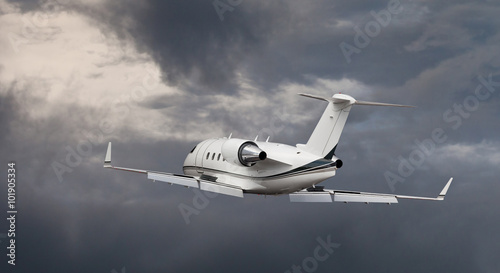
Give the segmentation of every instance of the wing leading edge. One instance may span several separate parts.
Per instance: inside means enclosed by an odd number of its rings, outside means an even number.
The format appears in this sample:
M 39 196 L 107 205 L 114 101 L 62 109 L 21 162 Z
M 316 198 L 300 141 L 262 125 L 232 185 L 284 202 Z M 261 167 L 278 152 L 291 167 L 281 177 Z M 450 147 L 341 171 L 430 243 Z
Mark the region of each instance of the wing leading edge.
M 197 188 L 201 190 L 243 198 L 243 191 L 241 188 L 226 184 L 212 181 L 204 180 L 196 177 L 179 174 L 166 173 L 147 170 L 118 167 L 111 165 L 111 148 L 112 144 L 109 142 L 105 159 L 104 164 L 104 168 L 134 172 L 139 173 L 146 174 L 148 179 L 155 181 L 159 181 L 183 186 Z
M 425 200 L 442 201 L 444 198 L 452 182 L 453 178 L 451 177 L 438 196 L 434 198 L 430 197 L 409 196 L 403 195 L 398 195 L 374 193 L 347 191 L 322 189 L 318 187 L 304 190 L 290 194 L 289 194 L 291 202 L 342 202 L 347 203 L 352 202 L 375 203 L 385 203 L 387 204 L 398 203 L 398 199 L 408 199 Z

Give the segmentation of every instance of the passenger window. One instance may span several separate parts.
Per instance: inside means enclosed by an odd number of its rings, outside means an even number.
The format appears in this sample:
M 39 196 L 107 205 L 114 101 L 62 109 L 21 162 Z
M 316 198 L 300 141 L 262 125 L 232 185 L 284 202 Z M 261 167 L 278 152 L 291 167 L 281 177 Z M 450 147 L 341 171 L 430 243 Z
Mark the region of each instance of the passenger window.
M 213 153 L 212 158 L 213 161 L 215 157 L 215 153 Z
M 217 161 L 219 161 L 221 156 L 221 153 L 219 153 L 217 159 Z
M 210 152 L 208 152 L 206 158 L 208 161 L 210 154 Z

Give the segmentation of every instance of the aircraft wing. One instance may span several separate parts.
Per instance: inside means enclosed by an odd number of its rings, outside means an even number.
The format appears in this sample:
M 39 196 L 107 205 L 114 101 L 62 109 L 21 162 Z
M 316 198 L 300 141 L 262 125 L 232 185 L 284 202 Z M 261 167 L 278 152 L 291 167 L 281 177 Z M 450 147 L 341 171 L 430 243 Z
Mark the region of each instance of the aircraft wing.
M 453 179 L 451 177 L 439 195 L 435 198 L 429 197 L 424 197 L 389 194 L 372 193 L 351 191 L 333 190 L 324 189 L 318 186 L 289 194 L 291 202 L 342 202 L 347 203 L 352 202 L 375 203 L 385 203 L 387 204 L 398 203 L 398 199 L 407 199 L 428 200 L 443 201 Z
M 239 187 L 213 181 L 206 180 L 199 177 L 190 176 L 179 174 L 166 173 L 147 170 L 111 166 L 111 148 L 112 144 L 109 142 L 107 151 L 104 163 L 104 168 L 107 168 L 132 172 L 146 174 L 148 179 L 155 181 L 159 181 L 164 182 L 171 184 L 181 185 L 186 187 L 190 187 L 197 188 L 201 190 L 222 194 L 234 196 L 243 198 L 243 190 Z

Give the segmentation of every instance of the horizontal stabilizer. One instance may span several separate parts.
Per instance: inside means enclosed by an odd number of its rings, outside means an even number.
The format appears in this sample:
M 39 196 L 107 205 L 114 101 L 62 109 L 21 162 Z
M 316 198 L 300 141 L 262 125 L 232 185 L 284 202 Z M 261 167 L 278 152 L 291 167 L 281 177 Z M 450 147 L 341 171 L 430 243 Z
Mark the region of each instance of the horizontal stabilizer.
M 303 93 L 299 93 L 299 95 L 328 102 L 327 106 L 309 139 L 305 145 L 298 145 L 297 147 L 307 152 L 327 159 L 331 159 L 335 152 L 338 143 L 352 106 L 356 105 L 391 106 L 396 107 L 414 107 L 407 105 L 395 104 L 363 101 L 359 101 L 348 95 L 339 93 L 335 94 L 331 97 L 325 97 Z
M 352 102 L 353 104 L 355 100 L 351 97 L 346 95 L 339 94 L 335 94 L 333 97 L 326 97 L 318 96 L 310 94 L 303 93 L 299 93 L 300 96 L 308 97 L 311 98 L 325 101 L 335 103 L 333 104 L 346 103 Z
M 318 96 L 310 94 L 302 93 L 298 94 L 302 96 L 311 98 L 325 101 L 334 103 L 334 104 L 351 102 L 351 104 L 361 105 L 380 106 L 404 107 L 414 108 L 415 106 L 396 104 L 386 103 L 374 102 L 362 101 L 356 100 L 349 96 L 345 95 L 341 97 L 340 94 L 337 94 L 332 97 L 331 98 Z
M 398 107 L 402 107 L 415 108 L 415 106 L 406 105 L 394 104 L 384 103 L 374 102 L 360 101 L 356 100 L 355 104 L 358 105 L 363 105 L 380 106 L 387 106 Z

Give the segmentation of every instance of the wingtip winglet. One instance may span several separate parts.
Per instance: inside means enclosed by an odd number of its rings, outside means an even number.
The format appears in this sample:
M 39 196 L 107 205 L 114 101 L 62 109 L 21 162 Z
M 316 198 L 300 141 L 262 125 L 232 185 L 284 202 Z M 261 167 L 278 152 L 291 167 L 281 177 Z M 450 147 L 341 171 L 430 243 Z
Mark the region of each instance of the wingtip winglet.
M 111 167 L 111 149 L 112 145 L 110 141 L 108 144 L 108 146 L 104 162 L 104 167 L 106 168 Z
M 443 200 L 444 200 L 445 195 L 446 195 L 449 188 L 453 180 L 453 178 L 452 176 L 444 187 L 440 194 L 439 193 L 438 199 Z

